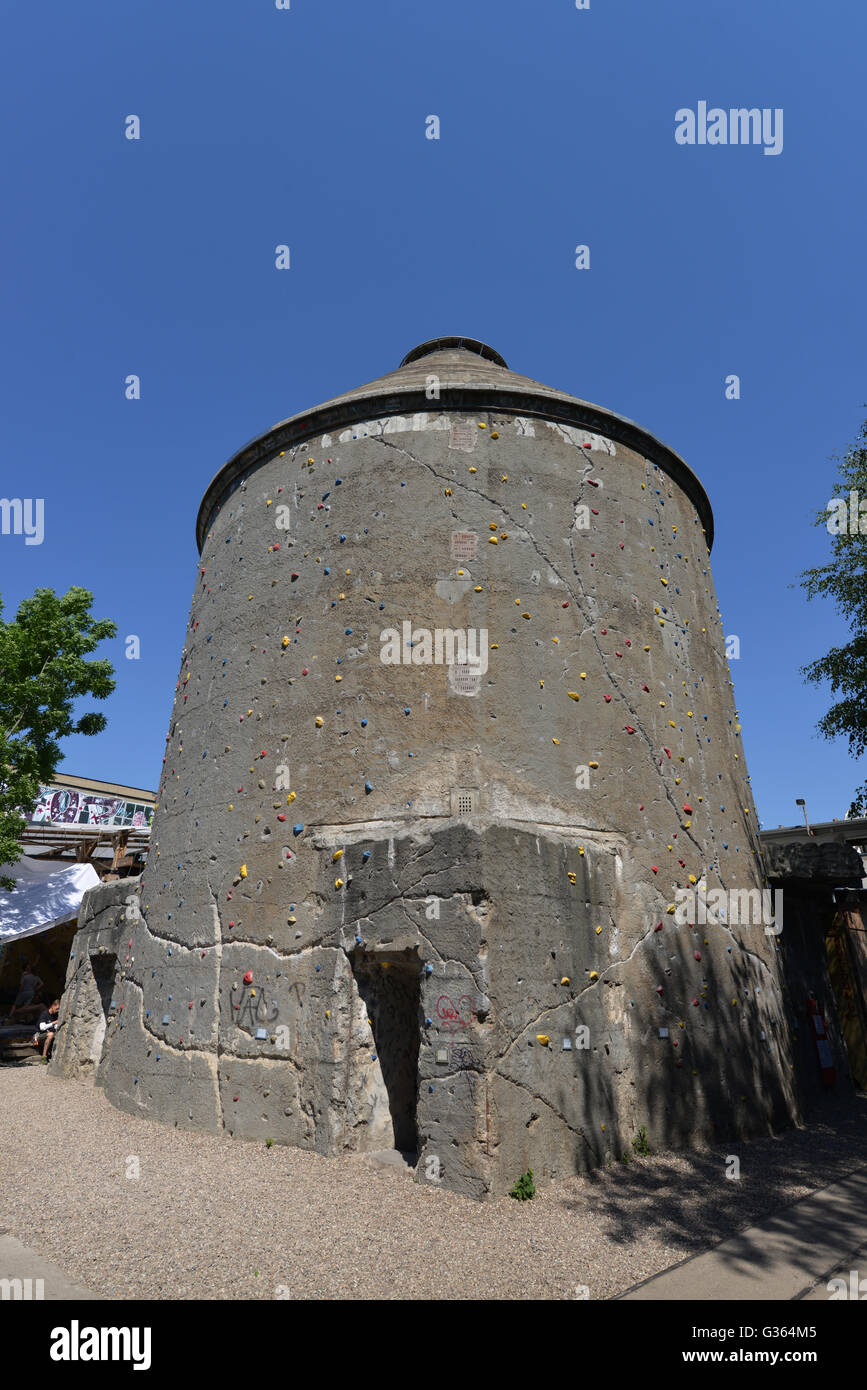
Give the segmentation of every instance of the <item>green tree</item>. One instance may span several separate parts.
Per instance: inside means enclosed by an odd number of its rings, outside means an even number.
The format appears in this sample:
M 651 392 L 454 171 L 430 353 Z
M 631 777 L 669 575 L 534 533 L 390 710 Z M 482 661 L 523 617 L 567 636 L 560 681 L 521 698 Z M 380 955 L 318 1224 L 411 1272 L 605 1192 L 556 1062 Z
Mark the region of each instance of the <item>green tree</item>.
M 831 532 L 831 562 L 802 572 L 800 580 L 809 600 L 819 595 L 830 597 L 848 624 L 852 639 L 801 669 L 806 679 L 814 683 L 829 682 L 833 694 L 841 696 L 818 723 L 819 730 L 827 740 L 845 736 L 854 759 L 862 756 L 867 748 L 867 419 L 840 462 L 834 504 L 818 513 L 814 523 Z M 855 791 L 849 815 L 863 815 L 867 809 L 867 781 Z
M 113 666 L 106 660 L 84 660 L 102 640 L 116 636 L 116 625 L 109 620 L 95 620 L 91 614 L 92 593 L 74 586 L 61 598 L 51 589 L 40 589 L 20 604 L 14 621 L 3 622 L 0 601 L 0 863 L 14 864 L 21 855 L 21 834 L 26 823 L 21 808 L 28 809 L 35 804 L 41 785 L 51 782 L 62 753 L 57 740 L 72 734 L 96 735 L 106 727 L 105 715 L 89 711 L 75 720 L 71 705 L 81 695 L 104 699 L 115 689 Z M 0 886 L 14 888 L 14 879 L 2 877 Z

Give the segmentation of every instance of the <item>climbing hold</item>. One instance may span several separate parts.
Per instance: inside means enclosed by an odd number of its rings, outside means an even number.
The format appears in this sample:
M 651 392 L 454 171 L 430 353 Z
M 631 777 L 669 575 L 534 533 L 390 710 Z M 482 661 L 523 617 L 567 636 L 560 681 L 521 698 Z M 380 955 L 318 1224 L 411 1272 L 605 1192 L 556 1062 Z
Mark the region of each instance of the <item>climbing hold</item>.
M 247 877 L 247 868 L 246 864 L 242 864 L 239 871 L 241 879 Z
M 316 727 L 323 727 L 324 722 L 322 716 L 316 716 L 315 723 Z
M 567 693 L 570 699 L 576 701 L 580 701 L 580 695 L 576 692 L 572 691 L 568 691 Z
M 343 878 L 336 878 L 335 881 L 335 889 L 339 889 L 343 886 L 344 882 Z
M 606 703 L 610 703 L 612 698 L 613 697 L 609 694 L 604 694 L 603 697 Z
M 550 1040 L 548 1035 L 544 1034 L 536 1034 L 536 1040 L 543 1046 L 548 1046 Z
M 252 971 L 248 970 L 244 976 L 244 983 L 251 984 L 253 980 L 253 976 Z
M 341 849 L 336 849 L 332 856 L 332 862 L 337 862 L 342 856 L 345 850 Z
M 589 980 L 592 982 L 598 980 L 599 976 L 598 972 L 592 970 L 589 974 Z
M 303 832 L 304 828 L 303 824 L 299 823 L 293 826 L 293 833 L 297 836 Z
M 368 779 L 364 784 L 364 789 L 366 794 L 370 794 L 374 788 L 371 783 Z

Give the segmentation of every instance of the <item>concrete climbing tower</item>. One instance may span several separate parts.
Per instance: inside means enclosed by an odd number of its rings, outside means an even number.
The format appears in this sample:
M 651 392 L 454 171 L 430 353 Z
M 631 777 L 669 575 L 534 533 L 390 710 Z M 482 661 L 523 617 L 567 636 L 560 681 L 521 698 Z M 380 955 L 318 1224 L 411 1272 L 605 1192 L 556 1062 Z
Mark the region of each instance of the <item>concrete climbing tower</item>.
M 165 1122 L 336 1153 L 397 1147 L 418 1154 L 418 1177 L 478 1197 L 506 1192 L 523 1171 L 560 1177 L 620 1156 L 643 1124 L 654 1147 L 766 1132 L 794 1112 L 773 925 L 742 919 L 763 885 L 750 792 L 709 563 L 713 516 L 701 483 L 675 453 L 631 421 L 512 372 L 496 351 L 473 339 L 444 338 L 418 346 L 392 374 L 278 424 L 233 456 L 208 486 L 197 521 L 200 556 L 140 906 L 128 902 L 100 1074 L 114 1104 Z

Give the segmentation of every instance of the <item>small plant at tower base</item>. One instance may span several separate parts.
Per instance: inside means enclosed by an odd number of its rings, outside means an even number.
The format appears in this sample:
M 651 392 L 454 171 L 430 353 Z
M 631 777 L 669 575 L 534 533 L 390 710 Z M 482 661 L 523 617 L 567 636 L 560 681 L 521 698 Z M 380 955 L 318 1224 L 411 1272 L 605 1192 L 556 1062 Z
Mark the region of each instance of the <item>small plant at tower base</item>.
M 646 1126 L 642 1125 L 639 1129 L 637 1135 L 633 1138 L 632 1143 L 633 1150 L 641 1156 L 649 1156 L 652 1152 L 647 1134 Z
M 509 1193 L 511 1197 L 521 1201 L 532 1200 L 536 1194 L 536 1188 L 534 1183 L 532 1170 L 528 1169 L 525 1173 L 521 1175 Z

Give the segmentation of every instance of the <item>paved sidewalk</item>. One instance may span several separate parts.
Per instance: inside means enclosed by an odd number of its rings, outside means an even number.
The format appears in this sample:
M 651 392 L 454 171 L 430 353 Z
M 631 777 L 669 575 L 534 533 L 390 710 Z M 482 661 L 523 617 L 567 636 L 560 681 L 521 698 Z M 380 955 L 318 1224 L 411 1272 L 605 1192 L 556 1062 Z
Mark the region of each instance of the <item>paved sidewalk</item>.
M 13 1236 L 0 1232 L 0 1297 L 1 1301 L 14 1300 L 99 1300 L 101 1296 L 68 1280 L 62 1270 L 23 1244 Z M 7 1285 L 1 1281 L 10 1281 L 7 1293 Z M 20 1291 L 17 1281 L 21 1281 Z
M 836 1274 L 849 1282 L 849 1271 L 858 1269 L 857 1256 L 861 1254 L 861 1277 L 867 1277 L 867 1176 L 867 1167 L 784 1208 L 707 1251 L 687 1259 L 618 1296 L 624 1300 L 707 1301 L 829 1299 L 827 1281 Z

